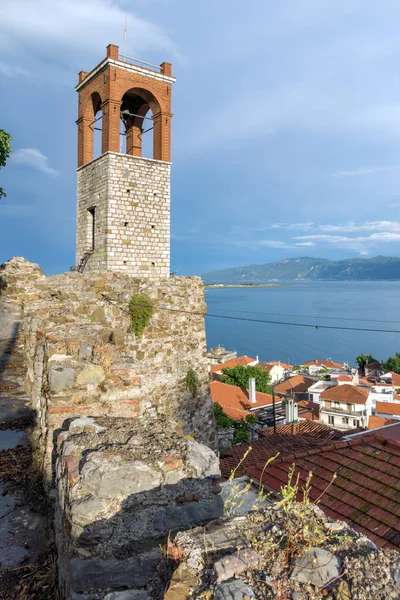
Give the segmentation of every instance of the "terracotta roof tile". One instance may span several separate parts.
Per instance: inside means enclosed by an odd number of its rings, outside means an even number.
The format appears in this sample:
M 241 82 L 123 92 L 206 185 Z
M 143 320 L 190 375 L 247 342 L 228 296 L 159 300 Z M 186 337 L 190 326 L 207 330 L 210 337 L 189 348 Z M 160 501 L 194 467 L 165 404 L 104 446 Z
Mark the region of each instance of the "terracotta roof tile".
M 286 370 L 290 370 L 292 367 L 292 365 L 278 361 L 268 361 L 270 362 L 263 363 L 262 366 L 269 370 L 274 366 L 281 366 Z
M 391 402 L 387 402 L 377 401 L 376 404 L 376 412 L 385 414 L 392 415 L 400 416 L 400 403 Z
M 382 364 L 381 363 L 377 361 L 373 361 L 373 362 L 365 364 L 365 367 L 363 368 L 368 369 L 379 370 L 382 368 Z
M 279 394 L 302 393 L 306 392 L 310 386 L 314 384 L 313 380 L 300 375 L 295 375 L 278 384 L 274 388 L 276 393 Z
M 251 409 L 264 407 L 272 404 L 272 395 L 259 392 L 256 392 L 256 403 L 251 404 L 249 400 L 249 392 L 244 389 L 217 381 L 212 381 L 210 387 L 212 401 L 219 404 L 230 418 L 237 420 L 244 418 L 251 412 Z
M 392 385 L 395 387 L 400 387 L 400 374 L 394 373 L 392 373 Z
M 400 479 L 398 475 L 400 464 L 400 444 L 372 434 L 355 438 L 349 442 L 341 442 L 314 448 L 306 457 L 296 457 L 296 452 L 290 454 L 283 454 L 270 465 L 262 476 L 260 465 L 248 467 L 247 473 L 257 481 L 262 477 L 263 484 L 279 493 L 281 485 L 287 482 L 288 472 L 293 462 L 296 464 L 295 477 L 299 474 L 300 488 L 305 482 L 309 471 L 313 471 L 311 498 L 313 502 L 326 489 L 320 500 L 320 506 L 328 516 L 348 521 L 356 530 L 363 533 L 382 547 L 400 547 Z M 336 479 L 331 480 L 336 472 Z
M 390 424 L 398 423 L 398 420 L 382 417 L 372 415 L 369 417 L 368 424 L 368 430 L 372 430 L 383 427 Z
M 334 368 L 343 368 L 343 364 L 338 363 L 334 361 L 328 360 L 320 360 L 314 359 L 316 360 L 311 360 L 301 364 L 306 367 L 313 366 L 320 366 L 325 367 L 329 369 Z
M 325 400 L 329 400 L 338 401 L 343 403 L 356 404 L 365 404 L 367 400 L 370 391 L 364 388 L 353 385 L 343 384 L 343 385 L 331 387 L 323 391 L 320 395 L 320 399 Z
M 238 465 L 249 447 L 252 448 L 245 460 L 239 467 L 236 472 L 236 476 L 241 476 L 245 474 L 246 468 L 255 465 L 259 465 L 260 469 L 262 470 L 267 460 L 278 453 L 301 452 L 309 450 L 316 446 L 320 447 L 326 444 L 324 441 L 303 435 L 295 435 L 273 434 L 257 440 L 253 440 L 250 444 L 243 444 L 235 446 L 228 451 L 220 461 L 221 474 L 224 479 L 228 479 L 232 472 Z
M 221 372 L 223 368 L 233 368 L 239 365 L 247 366 L 252 363 L 257 363 L 257 360 L 246 356 L 240 356 L 223 363 L 218 364 L 214 365 L 210 369 L 212 373 L 217 373 Z
M 345 435 L 349 435 L 349 431 L 340 431 L 316 421 L 305 419 L 306 420 L 299 421 L 295 430 L 298 434 L 311 436 L 316 439 L 329 440 L 339 440 Z M 294 431 L 293 424 L 286 424 L 284 425 L 278 425 L 276 429 L 279 434 L 291 435 Z M 273 428 L 269 427 L 259 431 L 259 435 L 265 437 L 273 434 Z

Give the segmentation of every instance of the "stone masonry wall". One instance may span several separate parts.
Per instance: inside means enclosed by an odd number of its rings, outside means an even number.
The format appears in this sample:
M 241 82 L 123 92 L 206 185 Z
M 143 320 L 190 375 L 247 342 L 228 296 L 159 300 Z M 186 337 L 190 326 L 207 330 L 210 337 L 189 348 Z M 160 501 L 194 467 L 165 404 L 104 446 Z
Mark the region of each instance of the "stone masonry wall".
M 75 598 L 74 594 L 86 594 L 78 598 L 103 598 L 106 593 L 114 589 L 156 586 L 157 568 L 162 560 L 161 546 L 173 532 L 186 529 L 220 516 L 224 510 L 217 481 L 220 475 L 217 456 L 209 449 L 183 437 L 168 424 L 158 421 L 140 421 L 132 419 L 80 418 L 73 421 L 57 438 L 57 486 L 59 502 L 57 506 L 56 531 L 59 560 L 59 574 L 63 598 Z M 162 589 L 158 593 L 150 596 L 162 598 Z
M 95 248 L 85 270 L 90 273 L 107 269 L 107 247 L 106 240 L 108 201 L 108 166 L 109 158 L 107 154 L 97 158 L 83 168 L 78 170 L 77 193 L 76 238 L 76 265 L 78 266 L 85 253 L 92 250 L 92 217 L 89 212 L 90 208 L 95 208 Z
M 89 223 L 91 218 L 88 209 L 95 206 L 96 218 L 95 250 L 86 267 L 86 272 L 100 272 L 106 269 L 119 270 L 134 276 L 153 278 L 168 277 L 170 270 L 170 163 L 108 152 L 78 170 L 77 237 L 76 259 L 78 265 L 85 251 L 90 250 L 92 237 Z
M 41 425 L 41 443 L 46 449 L 46 470 L 50 477 L 54 431 L 61 427 L 65 419 L 76 416 L 156 417 L 178 421 L 183 432 L 210 446 L 215 447 L 215 428 L 210 395 L 206 358 L 206 344 L 203 314 L 205 310 L 203 284 L 199 278 L 133 279 L 121 273 L 110 272 L 98 277 L 72 272 L 38 281 L 35 294 L 27 296 L 23 306 L 25 343 L 28 368 L 27 385 Z M 154 300 L 155 310 L 149 326 L 140 339 L 130 329 L 130 319 L 126 311 L 130 297 L 138 293 L 146 293 Z M 187 388 L 184 378 L 192 367 L 200 378 L 198 390 L 194 398 Z M 104 301 L 103 293 L 113 299 L 112 303 Z
M 162 595 L 157 573 L 162 567 L 162 554 L 158 546 L 166 541 L 169 533 L 203 524 L 221 515 L 223 508 L 216 479 L 220 476 L 217 457 L 209 446 L 216 447 L 215 427 L 209 389 L 203 314 L 205 310 L 203 284 L 198 278 L 135 279 L 118 272 L 105 272 L 101 277 L 73 272 L 46 278 L 38 267 L 22 259 L 13 259 L 0 267 L 1 295 L 21 305 L 23 334 L 27 369 L 26 384 L 36 416 L 34 439 L 42 465 L 45 487 L 55 502 L 55 528 L 61 600 L 102 600 L 128 588 L 146 588 L 151 599 L 158 600 Z M 130 297 L 139 293 L 147 293 L 154 302 L 154 314 L 142 337 L 138 338 L 131 330 L 127 308 Z M 199 385 L 195 394 L 188 390 L 185 380 L 189 369 L 196 370 Z

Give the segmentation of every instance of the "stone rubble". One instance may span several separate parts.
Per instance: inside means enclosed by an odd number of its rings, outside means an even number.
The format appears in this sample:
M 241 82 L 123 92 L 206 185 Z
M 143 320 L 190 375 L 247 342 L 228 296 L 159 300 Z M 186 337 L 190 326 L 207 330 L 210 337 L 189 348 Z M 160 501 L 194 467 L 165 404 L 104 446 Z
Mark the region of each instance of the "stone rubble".
M 181 557 L 180 569 L 185 573 L 186 582 L 191 575 L 191 587 L 173 596 L 169 600 L 203 599 L 238 600 L 253 598 L 260 600 L 390 600 L 400 599 L 400 560 L 398 551 L 373 548 L 365 537 L 355 532 L 347 524 L 329 520 L 320 509 L 311 505 L 295 504 L 284 510 L 275 503 L 265 508 L 259 509 L 245 517 L 223 518 L 208 524 L 204 527 L 178 533 L 173 540 L 174 555 Z M 173 576 L 174 589 L 179 589 L 178 571 Z M 307 539 L 319 539 L 319 544 L 313 547 L 308 545 Z M 295 546 L 289 536 L 298 536 Z M 313 529 L 317 537 L 309 538 Z M 293 530 L 294 518 L 299 525 Z

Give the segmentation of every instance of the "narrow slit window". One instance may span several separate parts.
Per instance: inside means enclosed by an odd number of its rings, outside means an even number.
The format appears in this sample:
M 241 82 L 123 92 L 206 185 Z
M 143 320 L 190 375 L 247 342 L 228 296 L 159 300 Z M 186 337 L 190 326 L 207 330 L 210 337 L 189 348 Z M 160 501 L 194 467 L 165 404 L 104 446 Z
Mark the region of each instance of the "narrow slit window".
M 95 230 L 96 222 L 95 207 L 93 207 L 88 209 L 88 228 L 89 246 L 90 250 L 94 250 L 95 248 Z

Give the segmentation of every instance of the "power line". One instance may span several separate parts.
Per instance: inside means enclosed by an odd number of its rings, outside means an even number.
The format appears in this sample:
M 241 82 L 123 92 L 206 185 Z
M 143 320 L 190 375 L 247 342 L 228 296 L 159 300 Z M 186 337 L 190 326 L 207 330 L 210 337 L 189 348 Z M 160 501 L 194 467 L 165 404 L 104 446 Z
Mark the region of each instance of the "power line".
M 375 329 L 371 328 L 343 327 L 339 326 L 327 325 L 310 324 L 287 322 L 258 319 L 245 318 L 243 317 L 235 317 L 227 315 L 217 315 L 209 313 L 205 313 L 204 316 L 207 317 L 213 317 L 220 318 L 243 321 L 263 323 L 279 325 L 284 325 L 302 327 L 318 329 L 322 329 L 356 331 L 360 331 L 382 333 L 400 333 L 400 330 Z M 202 313 L 189 313 L 192 314 L 204 314 Z
M 314 315 L 289 314 L 283 313 L 279 313 L 259 311 L 254 311 L 226 309 L 222 309 L 224 312 L 235 313 L 260 315 L 264 315 L 284 317 L 308 318 L 313 319 L 337 320 L 340 321 L 357 321 L 361 322 L 382 323 L 400 324 L 400 321 L 392 320 L 371 319 L 347 317 L 320 316 Z M 221 309 L 215 308 L 213 309 L 218 311 Z
M 218 315 L 210 313 L 206 313 L 193 311 L 187 311 L 183 310 L 157 306 L 157 310 L 162 310 L 170 312 L 206 317 L 217 318 L 247 322 L 252 322 L 278 325 L 282 325 L 299 327 L 317 329 L 323 329 L 349 331 L 359 331 L 379 333 L 400 333 L 400 330 L 376 329 L 370 328 L 347 327 L 330 325 L 308 324 L 291 322 L 267 320 L 263 319 L 256 319 L 245 317 L 238 317 L 227 315 Z M 102 292 L 101 294 L 106 302 L 117 305 L 123 312 L 130 314 L 128 310 L 121 307 L 120 303 L 108 296 Z M 139 303 L 137 307 L 141 306 Z

